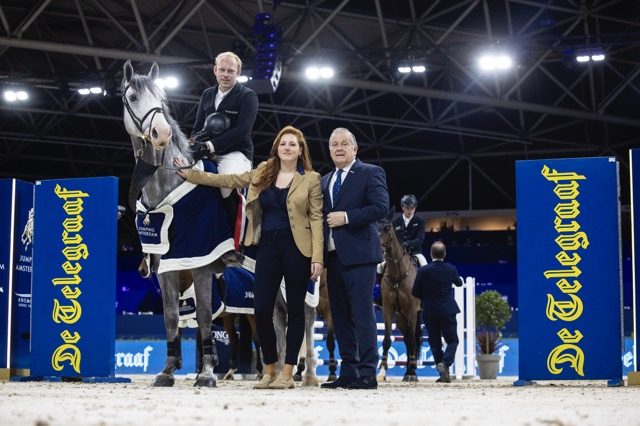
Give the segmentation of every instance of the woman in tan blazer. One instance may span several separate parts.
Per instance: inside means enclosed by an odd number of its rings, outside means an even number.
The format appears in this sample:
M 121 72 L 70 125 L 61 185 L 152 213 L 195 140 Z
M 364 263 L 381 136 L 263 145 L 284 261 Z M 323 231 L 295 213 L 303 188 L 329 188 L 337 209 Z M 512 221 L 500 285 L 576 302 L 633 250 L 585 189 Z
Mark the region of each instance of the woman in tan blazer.
M 237 188 L 248 187 L 247 206 L 248 228 L 245 235 L 245 245 L 258 245 L 256 263 L 254 293 L 254 307 L 258 334 L 265 364 L 263 379 L 253 387 L 260 389 L 285 389 L 294 387 L 292 375 L 304 334 L 304 310 L 305 296 L 309 279 L 317 279 L 323 268 L 323 236 L 322 209 L 323 201 L 319 174 L 313 171 L 307 143 L 301 131 L 291 126 L 286 126 L 276 136 L 270 152 L 270 158 L 255 169 L 241 174 L 216 174 L 190 169 L 177 171 L 179 175 L 193 183 L 218 187 Z M 273 312 L 276 298 L 283 276 L 285 280 L 288 318 L 287 325 L 285 365 L 280 375 L 276 378 L 275 368 L 277 357 L 275 330 L 273 324 Z M 176 158 L 174 164 L 181 167 L 184 163 Z

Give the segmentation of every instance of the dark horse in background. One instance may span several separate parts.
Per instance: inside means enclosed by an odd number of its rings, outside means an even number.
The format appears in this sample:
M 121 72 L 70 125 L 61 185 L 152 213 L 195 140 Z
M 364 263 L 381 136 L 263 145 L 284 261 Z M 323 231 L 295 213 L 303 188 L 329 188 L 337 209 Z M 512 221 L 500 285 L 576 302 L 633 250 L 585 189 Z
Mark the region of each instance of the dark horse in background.
M 418 381 L 416 372 L 417 364 L 417 359 L 421 345 L 421 335 L 420 324 L 418 320 L 418 314 L 420 307 L 420 301 L 411 294 L 412 287 L 416 276 L 416 265 L 398 239 L 391 223 L 385 223 L 380 233 L 380 239 L 386 262 L 381 281 L 381 289 L 383 314 L 385 329 L 383 344 L 383 351 L 378 380 L 386 381 L 387 361 L 388 353 L 391 343 L 392 320 L 395 316 L 397 327 L 403 335 L 408 357 L 406 371 L 402 381 Z
M 136 74 L 128 60 L 125 64 L 121 90 L 124 107 L 124 122 L 126 130 L 130 135 L 137 164 L 130 190 L 130 203 L 141 191 L 143 207 L 150 213 L 161 205 L 166 205 L 168 196 L 185 183 L 169 165 L 174 157 L 181 158 L 192 167 L 195 162 L 189 149 L 187 139 L 169 113 L 165 100 L 165 93 L 155 82 L 159 73 L 158 65 L 154 63 L 148 75 Z M 225 239 L 208 255 L 197 258 L 186 267 L 164 266 L 161 253 L 150 254 L 151 270 L 157 273 L 162 295 L 164 318 L 167 340 L 167 354 L 164 368 L 155 378 L 153 386 L 172 386 L 174 382 L 174 372 L 181 368 L 182 360 L 179 327 L 179 269 L 189 269 L 193 279 L 197 303 L 196 318 L 203 347 L 203 353 L 195 385 L 211 387 L 217 385 L 213 369 L 217 363 L 217 352 L 212 338 L 211 325 L 212 317 L 211 290 L 213 274 L 223 272 L 225 265 L 224 254 L 235 249 L 229 232 L 229 239 Z M 198 243 L 198 238 L 210 238 L 195 229 L 192 236 L 194 244 Z M 197 199 L 218 200 L 220 196 L 213 193 Z M 218 201 L 219 209 L 214 214 L 226 217 L 222 206 Z M 144 223 L 148 226 L 150 214 L 144 215 Z M 139 212 L 136 219 L 142 221 Z

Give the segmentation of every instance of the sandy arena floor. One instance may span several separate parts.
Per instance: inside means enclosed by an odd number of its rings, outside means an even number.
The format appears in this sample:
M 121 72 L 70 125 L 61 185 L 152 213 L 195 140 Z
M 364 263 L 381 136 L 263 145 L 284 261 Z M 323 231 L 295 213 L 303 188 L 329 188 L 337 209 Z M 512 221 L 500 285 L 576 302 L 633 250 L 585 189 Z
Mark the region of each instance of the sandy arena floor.
M 379 425 L 553 425 L 640 425 L 640 387 L 608 388 L 605 382 L 587 382 L 579 384 L 568 382 L 542 383 L 527 387 L 512 387 L 512 379 L 461 381 L 443 385 L 425 379 L 417 384 L 404 384 L 394 378 L 374 391 L 332 390 L 299 387 L 289 391 L 253 390 L 251 381 L 219 382 L 216 389 L 192 388 L 193 380 L 180 375 L 173 388 L 150 388 L 152 376 L 133 376 L 130 384 L 92 384 L 36 382 L 0 382 L 0 425 L 64 425 L 68 426 L 91 425 L 276 425 L 339 425 L 346 424 Z

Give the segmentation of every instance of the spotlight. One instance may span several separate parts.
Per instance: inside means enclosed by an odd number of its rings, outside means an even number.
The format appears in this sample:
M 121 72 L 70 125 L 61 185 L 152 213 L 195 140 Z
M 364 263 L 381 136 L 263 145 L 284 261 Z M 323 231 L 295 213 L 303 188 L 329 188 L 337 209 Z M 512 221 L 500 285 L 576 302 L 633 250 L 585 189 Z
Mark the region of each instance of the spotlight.
M 317 67 L 313 66 L 306 68 L 305 73 L 306 77 L 311 80 L 316 80 L 320 78 L 320 71 Z
M 80 88 L 82 89 L 78 89 L 78 93 L 83 96 L 86 95 L 90 94 L 90 89 L 86 88 Z
M 513 64 L 513 60 L 509 55 L 505 54 L 483 54 L 478 60 L 478 65 L 481 70 L 486 72 L 495 71 L 504 71 L 512 68 Z
M 333 68 L 326 66 L 317 66 L 313 65 L 306 68 L 305 73 L 306 76 L 309 80 L 328 79 L 332 78 L 335 74 Z
M 398 72 L 405 74 L 411 72 L 411 67 L 409 66 L 398 66 L 397 68 Z
M 103 91 L 101 87 L 94 86 L 94 87 L 89 88 L 90 93 L 93 94 L 99 94 Z
M 600 62 L 605 60 L 606 56 L 602 48 L 600 47 L 593 48 L 585 48 L 577 50 L 575 56 L 575 60 L 580 63 L 586 63 L 591 61 L 596 62 Z
M 177 78 L 172 76 L 168 76 L 170 77 L 156 79 L 155 82 L 160 88 L 165 89 L 174 89 L 178 87 L 179 83 Z
M 239 77 L 238 75 L 237 81 L 240 83 L 245 83 L 249 81 L 249 77 L 245 75 L 240 75 Z
M 423 65 L 415 65 L 411 67 L 411 71 L 415 73 L 422 73 L 426 71 L 426 67 Z
M 3 94 L 4 98 L 7 102 L 26 101 L 28 98 L 28 94 L 26 91 L 22 90 L 15 91 L 13 90 L 5 90 Z
M 332 68 L 325 66 L 323 67 L 321 67 L 319 71 L 320 73 L 320 77 L 324 79 L 329 79 L 333 77 L 334 75 L 334 71 Z

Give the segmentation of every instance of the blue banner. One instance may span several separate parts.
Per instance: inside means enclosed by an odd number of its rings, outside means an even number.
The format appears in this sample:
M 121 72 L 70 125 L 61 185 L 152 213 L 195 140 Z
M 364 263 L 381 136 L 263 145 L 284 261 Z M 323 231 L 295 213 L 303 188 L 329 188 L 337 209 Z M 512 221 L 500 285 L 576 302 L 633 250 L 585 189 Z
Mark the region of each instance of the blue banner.
M 518 285 L 520 354 L 519 361 L 519 375 L 521 380 L 544 380 L 609 379 L 618 382 L 622 376 L 622 320 L 621 261 L 618 165 L 614 158 L 585 158 L 575 159 L 520 161 L 516 163 Z
M 116 340 L 116 352 L 114 360 L 116 374 L 157 374 L 164 367 L 166 347 L 165 342 L 158 340 Z M 501 356 L 498 373 L 499 376 L 518 376 L 519 338 L 505 338 L 497 353 Z M 388 375 L 392 377 L 400 377 L 404 375 L 406 366 L 394 362 L 398 360 L 406 360 L 406 351 L 402 342 L 393 342 L 390 352 Z M 176 373 L 181 374 L 195 373 L 195 341 L 186 339 L 182 343 L 183 367 Z M 327 376 L 329 372 L 327 363 L 329 357 L 325 341 L 315 341 L 315 348 L 316 356 L 319 360 L 316 371 L 318 376 Z M 623 374 L 626 375 L 633 370 L 633 338 L 625 338 L 625 347 L 621 359 L 623 367 Z M 439 377 L 434 365 L 420 365 L 417 370 L 418 377 Z M 424 343 L 421 350 L 421 361 L 434 361 L 428 345 Z M 216 373 L 221 373 L 227 372 L 226 368 L 216 368 Z M 221 343 L 216 337 L 216 342 L 219 354 L 221 349 Z M 336 348 L 336 357 L 340 359 Z
M 0 313 L 0 329 L 2 333 L 0 340 L 0 367 L 15 370 L 25 370 L 29 368 L 31 296 L 32 247 L 33 237 L 33 184 L 15 179 L 1 179 L 0 184 L 0 202 L 6 207 L 0 211 L 0 234 L 3 239 L 0 243 Z
M 115 289 L 118 180 L 113 177 L 38 181 L 35 187 L 34 258 L 33 279 L 32 355 L 31 376 L 88 377 L 106 377 L 114 375 L 115 307 Z
M 631 222 L 632 224 L 632 285 L 633 299 L 632 303 L 633 309 L 633 328 L 634 350 L 634 367 L 635 371 L 640 371 L 640 367 L 637 362 L 638 356 L 637 348 L 639 343 L 638 334 L 640 331 L 640 317 L 637 310 L 640 309 L 640 294 L 637 287 L 638 283 L 637 275 L 640 270 L 640 171 L 640 149 L 634 149 L 629 151 L 630 157 Z

